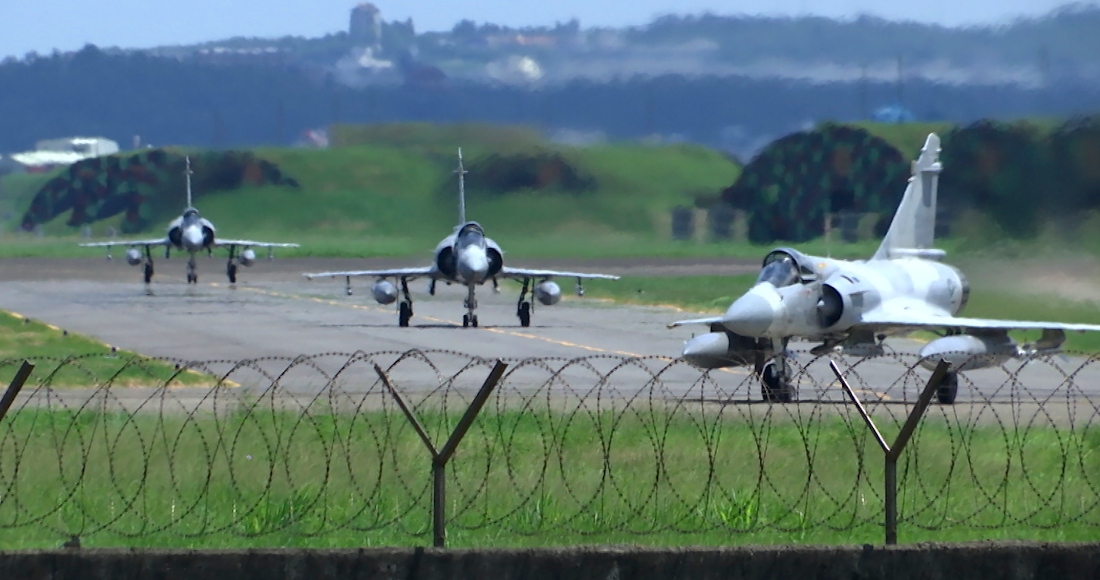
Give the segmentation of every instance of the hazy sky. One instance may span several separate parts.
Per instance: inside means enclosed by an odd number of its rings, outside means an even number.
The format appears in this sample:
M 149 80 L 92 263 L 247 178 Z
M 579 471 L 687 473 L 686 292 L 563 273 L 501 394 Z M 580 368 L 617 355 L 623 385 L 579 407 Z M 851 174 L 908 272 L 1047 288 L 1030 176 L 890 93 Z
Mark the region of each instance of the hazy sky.
M 346 29 L 350 9 L 357 3 L 353 0 L 95 0 L 0 0 L 0 56 L 21 56 L 29 51 L 74 50 L 86 44 L 132 48 L 215 40 L 236 36 L 272 37 L 290 35 L 313 37 Z M 397 2 L 375 1 L 385 20 L 401 20 L 412 17 L 418 31 L 450 29 L 460 18 L 510 25 L 550 24 L 578 17 L 583 26 L 643 24 L 664 13 L 696 14 L 708 11 L 718 14 L 813 14 L 837 17 L 866 13 L 884 17 L 954 25 L 1003 22 L 1020 15 L 1042 15 L 1068 0 L 743 0 L 736 2 L 713 0 L 635 0 L 627 1 L 557 0 L 543 1 L 487 0 L 402 0 Z

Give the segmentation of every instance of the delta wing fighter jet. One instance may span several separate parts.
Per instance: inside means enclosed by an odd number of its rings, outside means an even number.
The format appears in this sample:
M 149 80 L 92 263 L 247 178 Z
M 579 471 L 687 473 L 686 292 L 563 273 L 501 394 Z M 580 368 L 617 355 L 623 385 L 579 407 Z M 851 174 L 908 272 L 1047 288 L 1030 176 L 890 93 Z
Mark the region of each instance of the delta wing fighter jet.
M 532 304 L 528 299 L 529 292 L 543 305 L 553 305 L 561 300 L 561 289 L 552 279 L 556 277 L 576 278 L 576 294 L 583 297 L 582 279 L 619 279 L 612 275 L 515 268 L 504 265 L 503 251 L 498 244 L 486 236 L 482 226 L 465 218 L 464 168 L 459 148 L 457 173 L 459 180 L 459 224 L 453 233 L 440 241 L 434 251 L 434 259 L 429 266 L 399 269 L 328 272 L 302 274 L 309 279 L 324 277 L 345 277 L 347 295 L 352 295 L 351 278 L 363 276 L 377 278 L 371 290 L 375 301 L 384 305 L 398 302 L 399 326 L 407 327 L 413 314 L 412 301 L 407 282 L 419 278 L 427 278 L 429 282 L 428 293 L 434 295 L 437 281 L 465 286 L 468 292 L 464 304 L 467 311 L 463 318 L 463 327 L 478 327 L 476 288 L 489 280 L 497 290 L 499 279 L 512 279 L 522 282 L 522 287 L 517 306 L 517 315 L 523 328 L 530 326 Z M 397 281 L 398 288 L 390 279 Z
M 709 325 L 711 331 L 686 341 L 682 356 L 694 365 L 705 368 L 753 365 L 762 382 L 763 399 L 789 403 L 795 395 L 786 359 L 788 340 L 798 338 L 822 342 L 811 351 L 815 356 L 832 352 L 861 357 L 882 355 L 884 338 L 919 330 L 936 331 L 942 336 L 926 344 L 920 352 L 922 366 L 932 370 L 942 358 L 952 365 L 937 395 L 941 404 L 955 403 L 959 372 L 995 366 L 1011 358 L 1025 358 L 1059 351 L 1067 331 L 1100 331 L 1097 325 L 970 318 L 958 316 L 968 301 L 969 285 L 961 271 L 940 261 L 946 253 L 932 247 L 938 180 L 941 170 L 939 137 L 930 133 L 913 167 L 906 191 L 881 246 L 868 261 L 849 261 L 810 256 L 789 248 L 778 248 L 767 255 L 755 285 L 729 307 L 723 316 L 676 322 L 669 327 L 691 324 Z M 1041 337 L 1034 343 L 1019 346 L 1007 333 L 1019 329 L 1042 330 Z
M 249 267 L 257 260 L 253 247 L 268 248 L 268 257 L 272 258 L 272 249 L 276 247 L 299 247 L 297 243 L 274 243 L 216 238 L 214 224 L 202 217 L 192 203 L 191 169 L 189 157 L 186 157 L 186 178 L 187 206 L 182 215 L 171 222 L 164 238 L 140 240 L 125 240 L 79 244 L 83 247 L 106 247 L 108 251 L 107 258 L 111 259 L 110 251 L 113 246 L 124 245 L 130 246 L 125 255 L 126 262 L 133 266 L 144 264 L 143 277 L 145 284 L 150 284 L 154 273 L 152 247 L 164 246 L 166 260 L 173 249 L 189 253 L 187 282 L 197 284 L 196 255 L 201 252 L 211 254 L 215 248 L 227 247 L 229 251 L 226 272 L 230 283 L 236 283 L 238 265 Z

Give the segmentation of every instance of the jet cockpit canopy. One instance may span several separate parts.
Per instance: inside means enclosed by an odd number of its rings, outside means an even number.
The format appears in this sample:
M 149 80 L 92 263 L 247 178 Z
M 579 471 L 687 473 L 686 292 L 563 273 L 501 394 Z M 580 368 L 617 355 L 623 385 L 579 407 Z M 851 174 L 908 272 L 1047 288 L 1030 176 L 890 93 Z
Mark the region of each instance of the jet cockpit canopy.
M 476 222 L 467 222 L 459 227 L 455 242 L 457 246 L 464 247 L 473 244 L 479 245 L 484 247 L 485 243 L 485 236 L 484 229 Z
M 812 264 L 804 254 L 789 248 L 780 248 L 768 253 L 763 262 L 763 266 L 757 279 L 756 283 L 768 282 L 778 288 L 811 281 L 816 278 Z

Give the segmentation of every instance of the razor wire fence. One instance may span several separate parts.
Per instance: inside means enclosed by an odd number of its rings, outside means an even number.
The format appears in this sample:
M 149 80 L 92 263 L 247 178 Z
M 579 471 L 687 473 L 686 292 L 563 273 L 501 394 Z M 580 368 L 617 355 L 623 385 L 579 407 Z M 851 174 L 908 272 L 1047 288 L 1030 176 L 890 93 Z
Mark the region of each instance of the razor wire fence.
M 882 453 L 827 364 L 832 359 L 888 439 L 898 432 L 930 375 L 915 355 L 897 352 L 871 358 L 815 357 L 804 352 L 790 360 L 798 395 L 795 403 L 765 403 L 752 369 L 699 370 L 676 358 L 611 356 L 505 359 L 506 368 L 444 470 L 445 498 L 432 483 L 433 456 L 424 441 L 440 449 L 455 430 L 497 361 L 456 352 L 413 350 L 211 361 L 102 357 L 43 358 L 0 426 L 0 545 L 52 545 L 72 536 L 122 545 L 187 545 L 224 539 L 248 545 L 427 543 L 440 524 L 472 545 L 684 539 L 817 532 L 851 533 L 882 529 L 884 514 Z M 1100 368 L 1095 357 L 1037 357 L 961 374 L 957 403 L 929 407 L 897 465 L 897 509 L 902 538 L 909 530 L 964 531 L 974 537 L 996 529 L 1020 535 L 1069 528 L 1095 533 L 1100 527 Z M 22 360 L 0 360 L 0 380 L 11 377 Z M 421 434 L 401 409 L 402 402 L 420 426 Z

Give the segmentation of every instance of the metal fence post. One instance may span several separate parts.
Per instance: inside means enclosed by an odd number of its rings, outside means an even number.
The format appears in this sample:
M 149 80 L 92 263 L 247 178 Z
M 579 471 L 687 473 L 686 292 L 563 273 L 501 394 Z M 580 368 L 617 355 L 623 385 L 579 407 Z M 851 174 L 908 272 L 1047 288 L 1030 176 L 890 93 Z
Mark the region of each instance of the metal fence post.
M 0 401 L 0 421 L 3 420 L 26 381 L 33 370 L 35 365 L 25 360 L 24 361 L 9 385 Z
M 940 361 L 918 399 L 892 446 L 887 443 L 877 428 L 869 414 L 843 376 L 835 362 L 830 360 L 830 366 L 848 396 L 884 451 L 885 464 L 884 468 L 885 523 L 885 544 L 890 545 L 897 544 L 897 485 L 896 472 L 898 459 L 910 439 L 936 391 L 940 386 L 950 365 L 944 360 Z
M 438 547 L 445 547 L 446 541 L 446 466 L 501 378 L 508 365 L 499 359 L 496 363 L 471 403 L 442 448 L 437 451 L 426 431 L 416 417 L 411 408 L 400 394 L 393 386 L 385 372 L 375 363 L 376 373 L 392 395 L 432 456 L 433 506 L 433 546 Z

